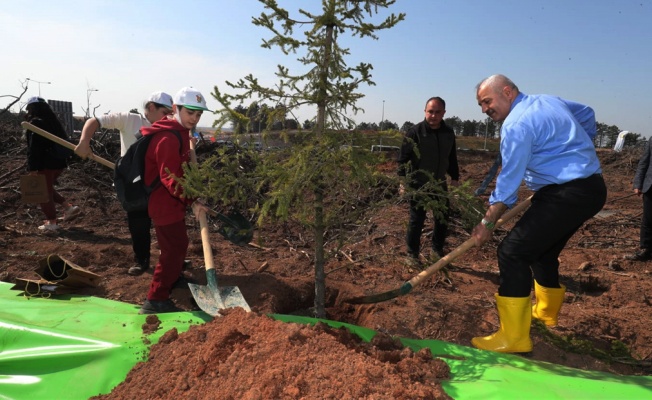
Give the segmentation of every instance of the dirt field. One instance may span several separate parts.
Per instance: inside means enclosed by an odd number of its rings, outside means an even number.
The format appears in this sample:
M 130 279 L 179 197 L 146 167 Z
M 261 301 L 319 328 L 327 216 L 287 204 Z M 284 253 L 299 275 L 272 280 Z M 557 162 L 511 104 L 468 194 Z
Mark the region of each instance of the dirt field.
M 580 229 L 561 255 L 561 279 L 568 289 L 557 327 L 549 329 L 533 324 L 534 351 L 524 357 L 584 369 L 632 375 L 649 375 L 652 371 L 652 334 L 650 330 L 652 293 L 652 263 L 623 261 L 621 256 L 637 250 L 642 199 L 632 195 L 631 182 L 640 152 L 636 150 L 614 153 L 610 150 L 598 150 L 610 194 L 603 212 Z M 404 238 L 408 212 L 406 202 L 397 200 L 368 221 L 367 234 L 348 246 L 326 265 L 329 318 L 370 328 L 391 336 L 435 339 L 469 346 L 471 337 L 495 332 L 499 323 L 492 298 L 497 289 L 496 240 L 478 249 L 473 248 L 454 262 L 448 277 L 437 273 L 407 295 L 385 302 L 369 305 L 350 305 L 342 299 L 394 289 L 420 272 L 404 265 Z M 59 191 L 83 209 L 82 216 L 53 235 L 38 231 L 43 216 L 37 205 L 21 203 L 18 182 L 26 154 L 18 141 L 2 142 L 0 190 L 0 281 L 13 282 L 15 278 L 37 278 L 33 271 L 41 257 L 56 253 L 102 276 L 100 288 L 83 290 L 83 294 L 136 304 L 143 302 L 151 279 L 151 270 L 137 278 L 126 274 L 133 261 L 124 212 L 113 196 L 109 170 L 90 161 L 74 163 L 61 177 Z M 260 338 L 257 350 L 271 360 L 285 349 L 273 332 L 285 337 L 335 336 L 339 334 L 277 326 L 260 315 L 268 313 L 308 315 L 314 299 L 311 237 L 293 225 L 258 228 L 253 246 L 238 247 L 224 240 L 214 229 L 211 237 L 220 285 L 239 287 L 254 313 L 228 315 L 234 325 L 247 324 L 249 336 Z M 183 274 L 201 284 L 206 284 L 199 226 L 189 212 L 187 223 L 191 243 L 187 258 L 193 263 Z M 495 153 L 465 150 L 459 154 L 463 180 L 473 180 L 477 186 L 492 163 Z M 128 379 L 135 391 L 129 393 L 128 388 L 113 398 L 131 398 L 146 375 L 156 375 L 160 384 L 163 372 L 175 375 L 175 368 L 150 362 L 140 365 Z M 166 339 L 177 344 L 155 350 L 161 360 L 165 351 L 197 351 L 199 330 L 204 328 L 204 341 L 213 322 L 183 339 Z M 340 368 L 342 358 L 357 353 L 352 345 L 326 351 L 332 356 L 319 361 L 325 370 Z M 171 295 L 178 305 L 187 310 L 196 309 L 188 286 L 180 284 Z M 470 237 L 454 219 L 447 250 L 454 249 Z M 434 384 L 442 375 L 413 378 L 410 382 L 430 382 L 431 398 L 446 398 Z M 252 387 L 251 398 L 292 396 L 292 392 L 257 392 Z M 261 382 L 278 372 L 263 368 L 254 373 Z M 412 397 L 424 388 L 412 386 L 396 396 Z M 426 242 L 433 226 L 429 218 L 422 241 Z M 407 357 L 415 363 L 433 362 L 414 355 Z M 350 393 L 352 398 L 364 397 L 364 390 Z M 335 398 L 345 393 L 332 388 Z M 505 231 L 498 230 L 495 239 L 502 237 Z M 375 364 L 370 357 L 359 362 Z M 229 335 L 217 332 L 222 341 Z M 531 194 L 524 188 L 521 197 Z M 153 242 L 154 263 L 157 248 Z

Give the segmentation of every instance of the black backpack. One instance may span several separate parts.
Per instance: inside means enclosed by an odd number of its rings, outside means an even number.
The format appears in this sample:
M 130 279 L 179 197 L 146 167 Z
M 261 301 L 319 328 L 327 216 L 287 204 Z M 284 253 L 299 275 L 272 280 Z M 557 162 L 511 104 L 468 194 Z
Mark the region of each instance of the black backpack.
M 129 147 L 124 155 L 116 160 L 114 172 L 114 184 L 117 196 L 124 210 L 128 212 L 137 211 L 147 211 L 148 207 L 148 199 L 153 190 L 160 185 L 160 178 L 158 175 L 149 186 L 144 182 L 145 168 L 145 158 L 148 146 L 152 139 L 157 133 L 144 136 L 140 131 L 136 134 L 137 140 Z M 182 141 L 180 133 L 175 130 L 171 130 L 179 140 L 179 152 L 181 155 Z

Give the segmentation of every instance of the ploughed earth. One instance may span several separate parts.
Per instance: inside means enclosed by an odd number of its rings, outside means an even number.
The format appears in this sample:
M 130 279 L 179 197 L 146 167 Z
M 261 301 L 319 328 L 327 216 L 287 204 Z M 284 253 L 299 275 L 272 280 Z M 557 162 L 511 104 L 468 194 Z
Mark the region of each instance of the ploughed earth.
M 218 221 L 213 222 L 210 236 L 220 286 L 238 286 L 253 312 L 237 309 L 184 333 L 169 330 L 152 349 L 148 360 L 137 365 L 107 399 L 160 398 L 448 398 L 438 383 L 449 375 L 446 364 L 425 351 L 415 353 L 400 346 L 394 337 L 434 339 L 470 346 L 471 337 L 493 333 L 499 324 L 493 298 L 498 282 L 496 247 L 510 225 L 496 231 L 494 240 L 480 248 L 473 248 L 456 259 L 445 274 L 437 272 L 406 295 L 375 304 L 355 305 L 343 301 L 348 298 L 393 290 L 420 272 L 405 264 L 405 230 L 408 216 L 407 203 L 396 194 L 396 201 L 368 218 L 362 234 L 327 259 L 327 318 L 380 331 L 373 343 L 363 343 L 345 330 L 335 330 L 319 323 L 315 327 L 278 322 L 265 315 L 269 313 L 311 315 L 314 297 L 314 256 L 312 236 L 297 225 L 290 223 L 258 227 L 251 245 L 235 246 L 217 233 Z M 652 309 L 652 262 L 623 261 L 622 256 L 637 251 L 642 200 L 632 195 L 631 182 L 641 150 L 626 150 L 620 154 L 604 148 L 598 151 L 610 194 L 602 213 L 587 222 L 573 237 L 560 257 L 561 282 L 568 288 L 557 328 L 532 324 L 533 351 L 523 357 L 583 369 L 644 376 L 652 372 L 652 334 L 650 328 Z M 125 214 L 114 196 L 109 169 L 91 161 L 76 162 L 61 176 L 58 191 L 83 210 L 81 215 L 54 234 L 39 231 L 43 216 L 38 205 L 21 203 L 18 177 L 24 173 L 25 151 L 23 142 L 6 140 L 2 143 L 0 187 L 0 280 L 13 283 L 16 278 L 36 279 L 38 260 L 55 253 L 103 277 L 99 287 L 82 289 L 81 294 L 142 305 L 152 276 L 152 269 L 137 277 L 126 274 L 133 261 Z M 190 262 L 183 273 L 187 280 L 207 284 L 198 221 L 188 212 L 187 225 L 191 243 L 186 257 Z M 479 184 L 492 164 L 495 152 L 459 151 L 462 179 Z M 186 310 L 198 310 L 186 283 L 180 281 L 171 294 L 176 304 Z M 450 252 L 470 237 L 454 217 L 446 250 Z M 424 257 L 428 257 L 432 222 L 430 214 L 422 238 Z M 157 329 L 157 316 L 149 316 L 143 330 Z M 157 259 L 157 246 L 153 230 L 152 267 Z M 386 163 L 387 174 L 395 170 L 392 162 Z M 523 187 L 522 200 L 531 193 Z

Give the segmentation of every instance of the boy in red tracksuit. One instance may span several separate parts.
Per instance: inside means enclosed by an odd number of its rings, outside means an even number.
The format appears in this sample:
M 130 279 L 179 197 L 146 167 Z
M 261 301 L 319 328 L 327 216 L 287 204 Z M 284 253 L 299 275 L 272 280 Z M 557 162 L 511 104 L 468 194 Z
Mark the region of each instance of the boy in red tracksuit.
M 161 184 L 154 189 L 149 198 L 148 211 L 154 225 L 159 247 L 161 252 L 153 276 L 147 298 L 139 313 L 146 314 L 180 311 L 170 299 L 170 293 L 174 284 L 180 275 L 189 243 L 185 222 L 186 208 L 191 205 L 195 215 L 208 209 L 196 199 L 183 197 L 183 188 L 172 177 L 183 177 L 182 165 L 190 161 L 190 130 L 195 128 L 204 110 L 208 110 L 203 95 L 195 89 L 187 87 L 180 90 L 174 97 L 172 118 L 163 119 L 154 123 L 150 128 L 142 128 L 143 135 L 155 135 L 149 144 L 145 159 L 145 182 L 149 184 L 159 175 Z M 178 132 L 181 137 L 181 143 L 174 132 Z

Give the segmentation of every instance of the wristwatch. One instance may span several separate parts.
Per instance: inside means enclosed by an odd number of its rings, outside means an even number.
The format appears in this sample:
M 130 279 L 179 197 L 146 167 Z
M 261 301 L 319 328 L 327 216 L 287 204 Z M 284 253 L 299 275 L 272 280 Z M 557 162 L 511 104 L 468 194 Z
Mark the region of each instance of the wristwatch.
M 488 220 L 484 218 L 481 221 L 481 222 L 488 230 L 492 231 L 495 227 L 495 223 Z

